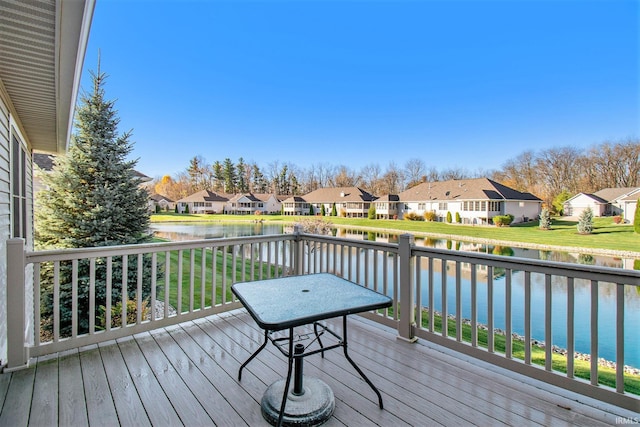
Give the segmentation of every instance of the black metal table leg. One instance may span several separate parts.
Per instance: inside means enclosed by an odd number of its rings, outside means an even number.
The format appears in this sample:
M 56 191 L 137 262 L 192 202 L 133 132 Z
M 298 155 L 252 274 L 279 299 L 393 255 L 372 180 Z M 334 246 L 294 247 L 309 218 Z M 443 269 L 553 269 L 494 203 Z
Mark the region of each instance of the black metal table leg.
M 363 372 L 350 357 L 347 350 L 348 349 L 347 342 L 347 318 L 346 314 L 343 318 L 343 342 L 344 354 L 346 358 L 350 363 L 373 390 L 378 396 L 379 404 L 380 409 L 383 409 L 383 403 L 381 394 L 379 391 Z
M 241 381 L 242 371 L 245 366 L 254 358 L 266 347 L 268 340 L 268 332 L 269 331 L 265 330 L 264 337 L 264 341 L 262 345 L 243 363 L 239 369 L 238 378 L 239 381 Z

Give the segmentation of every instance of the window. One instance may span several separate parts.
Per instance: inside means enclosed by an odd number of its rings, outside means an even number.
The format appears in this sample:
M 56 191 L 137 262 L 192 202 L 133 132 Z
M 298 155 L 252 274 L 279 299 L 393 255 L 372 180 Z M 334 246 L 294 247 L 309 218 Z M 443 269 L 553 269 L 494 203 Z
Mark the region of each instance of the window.
M 418 203 L 418 210 L 425 210 L 426 206 L 426 204 L 424 203 Z
M 27 196 L 26 198 L 27 188 L 26 179 L 27 157 L 26 152 L 22 144 L 15 135 L 12 135 L 12 172 L 11 181 L 12 187 L 11 191 L 12 197 L 12 237 L 16 237 L 27 238 Z
M 448 209 L 448 203 L 446 202 L 441 202 L 440 201 L 438 210 L 444 211 Z

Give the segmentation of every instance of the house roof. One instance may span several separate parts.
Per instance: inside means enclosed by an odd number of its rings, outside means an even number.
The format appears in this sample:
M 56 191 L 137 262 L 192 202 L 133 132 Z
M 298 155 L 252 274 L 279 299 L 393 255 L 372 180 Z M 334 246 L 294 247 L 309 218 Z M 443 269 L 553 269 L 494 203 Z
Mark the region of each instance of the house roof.
M 29 2 L 15 1 L 0 1 L 0 91 L 7 94 L 22 125 L 21 130 L 30 143 L 32 149 L 52 153 L 65 152 L 71 131 L 74 111 L 94 7 L 96 0 L 42 0 Z
M 602 189 L 592 194 L 602 199 L 606 202 L 610 202 L 616 199 L 623 197 L 636 191 L 640 188 L 636 187 L 626 187 L 624 188 L 608 188 Z
M 304 195 L 303 198 L 306 202 L 313 203 L 350 201 L 365 202 L 370 202 L 376 199 L 374 196 L 363 190 L 358 187 L 335 187 L 333 188 L 321 188 Z
M 33 153 L 33 161 L 42 171 L 48 172 L 52 171 L 54 166 L 55 155 L 42 153 Z M 152 178 L 136 170 L 134 170 L 135 175 L 143 182 L 147 182 L 152 180 Z
M 375 200 L 377 202 L 398 202 L 400 199 L 398 195 L 385 195 L 380 197 Z
M 531 201 L 540 201 L 542 200 L 530 193 L 523 193 L 486 178 L 455 180 L 421 183 L 399 194 L 400 201 L 419 201 L 478 200 L 508 200 Z
M 165 196 L 158 194 L 154 194 L 150 196 L 151 199 L 157 202 L 159 202 L 163 200 L 170 203 L 174 202 L 173 200 Z
M 593 194 L 587 193 L 579 193 L 574 196 L 566 200 L 564 204 L 572 203 L 571 202 L 581 196 L 585 197 L 594 201 L 595 203 L 604 204 L 609 203 L 604 199 Z
M 177 201 L 181 203 L 202 202 L 225 202 L 229 201 L 228 195 L 221 195 L 217 193 L 207 190 L 203 190 L 198 192 L 181 199 Z
M 290 202 L 301 203 L 305 203 L 306 201 L 303 197 L 299 196 L 289 196 L 291 197 L 287 197 L 283 202 L 287 202 L 292 203 Z

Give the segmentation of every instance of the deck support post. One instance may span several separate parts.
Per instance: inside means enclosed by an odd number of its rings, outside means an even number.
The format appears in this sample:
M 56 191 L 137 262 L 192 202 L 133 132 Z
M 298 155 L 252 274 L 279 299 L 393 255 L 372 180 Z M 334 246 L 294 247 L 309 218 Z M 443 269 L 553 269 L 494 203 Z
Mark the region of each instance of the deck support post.
M 414 270 L 414 258 L 410 252 L 414 243 L 414 236 L 410 234 L 403 234 L 399 236 L 398 250 L 399 254 L 399 292 L 398 313 L 399 318 L 398 329 L 398 338 L 414 343 L 417 339 L 414 334 L 415 320 L 415 292 L 412 277 Z
M 26 257 L 24 248 L 25 244 L 24 239 L 19 238 L 7 240 L 6 248 L 7 250 L 7 293 L 6 297 L 7 327 L 7 365 L 5 372 L 20 369 L 28 366 L 29 355 L 25 343 L 26 308 L 25 285 L 25 265 Z

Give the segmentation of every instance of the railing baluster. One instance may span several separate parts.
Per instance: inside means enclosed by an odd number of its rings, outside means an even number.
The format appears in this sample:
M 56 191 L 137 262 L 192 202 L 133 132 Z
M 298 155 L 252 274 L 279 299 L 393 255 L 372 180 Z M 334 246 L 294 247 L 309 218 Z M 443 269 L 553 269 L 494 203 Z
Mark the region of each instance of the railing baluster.
M 488 352 L 493 353 L 495 352 L 494 335 L 494 319 L 493 296 L 493 267 L 488 265 L 487 270 L 487 348 Z
M 525 271 L 524 294 L 524 329 L 525 343 L 524 347 L 525 351 L 524 362 L 529 365 L 531 364 L 531 271 Z
M 552 299 L 551 274 L 545 274 L 545 369 L 550 372 L 552 368 L 552 346 L 553 348 L 551 323 L 552 319 Z
M 456 341 L 462 342 L 462 307 L 461 284 L 462 280 L 461 273 L 461 262 L 456 260 L 456 298 L 455 302 L 456 308 Z
M 54 275 L 53 298 L 53 341 L 58 342 L 60 338 L 60 261 L 54 261 Z
M 616 390 L 619 394 L 624 392 L 624 322 L 624 316 L 625 310 L 624 306 L 625 298 L 625 288 L 624 284 L 618 283 L 616 286 Z
M 112 256 L 108 256 L 106 263 L 106 297 L 105 295 L 106 302 L 105 306 L 106 314 L 105 318 L 106 328 L 107 332 L 111 330 L 112 316 L 111 317 L 112 303 L 112 286 L 113 276 L 112 278 L 113 261 Z
M 199 310 L 203 310 L 206 306 L 206 278 L 207 274 L 206 263 L 208 256 L 208 251 L 206 247 L 200 248 L 201 254 L 201 261 L 200 272 L 201 276 L 200 287 L 200 303 Z
M 567 277 L 567 357 L 566 355 L 567 363 L 567 377 L 574 378 L 574 364 L 575 350 L 574 346 L 575 338 L 575 298 L 574 277 Z
M 71 316 L 72 320 L 71 325 L 71 334 L 72 338 L 76 338 L 78 334 L 78 269 L 78 259 L 72 260 L 71 295 L 72 299 L 71 308 Z
M 226 302 L 227 284 L 227 263 L 228 245 L 224 245 L 222 248 L 222 287 L 221 292 L 222 298 L 222 302 L 223 306 Z
M 194 308 L 195 288 L 195 249 L 190 249 L 189 254 L 189 283 L 188 306 L 188 313 L 193 312 Z
M 512 286 L 511 288 L 512 280 L 512 269 L 506 269 L 505 272 L 505 357 L 509 359 L 513 358 L 512 353 L 512 336 L 513 332 L 512 325 Z
M 415 301 L 416 307 L 416 311 L 415 315 L 416 319 L 415 321 L 418 328 L 422 328 L 423 316 L 423 307 L 421 295 L 422 295 L 422 285 L 421 274 L 418 273 L 421 271 L 422 256 L 416 256 L 415 262 L 415 266 L 413 274 L 415 275 L 415 289 L 416 287 L 415 295 L 417 296 Z
M 442 277 L 441 282 L 441 325 L 442 323 L 441 332 L 441 336 L 448 337 L 448 322 L 447 313 L 448 315 L 447 306 L 447 261 L 443 259 L 442 264 L 442 271 L 441 273 Z
M 176 298 L 176 310 L 178 317 L 183 313 L 182 304 L 182 298 L 183 276 L 183 262 L 184 252 L 182 249 L 178 251 L 178 265 L 176 291 L 177 289 Z
M 95 274 L 96 276 L 95 258 L 90 258 L 89 279 L 89 334 L 92 335 L 95 333 L 96 301 L 96 285 Z M 73 276 L 77 276 L 77 268 L 76 269 L 76 274 Z M 77 277 L 75 279 L 77 284 Z
M 165 271 L 164 300 L 164 313 L 163 317 L 165 319 L 169 316 L 170 294 L 171 284 L 170 277 L 171 251 L 165 251 Z
M 121 286 L 122 284 L 121 299 L 121 327 L 125 328 L 127 324 L 127 312 L 128 290 L 128 256 L 123 254 L 122 259 L 122 279 Z
M 137 263 L 137 280 L 136 303 L 136 307 L 137 311 L 136 316 L 136 324 L 142 323 L 142 301 L 143 303 L 142 294 L 142 288 L 144 275 L 143 264 L 143 254 L 138 254 Z
M 40 302 L 41 294 L 41 282 L 40 277 L 41 271 L 41 263 L 35 263 L 34 266 L 34 316 L 34 338 L 35 346 L 39 346 L 41 342 L 40 338 L 41 332 L 41 300 Z
M 157 252 L 153 252 L 151 260 L 152 261 L 151 270 L 151 288 L 150 307 L 149 305 L 150 313 L 150 319 L 152 323 L 156 320 L 156 316 L 155 303 L 157 299 Z
M 217 254 L 218 248 L 215 246 L 211 246 L 211 260 L 212 258 L 211 265 L 212 282 L 211 291 L 211 307 L 217 306 Z
M 476 264 L 471 262 L 470 266 L 471 270 L 471 345 L 476 348 L 478 344 L 478 336 L 477 313 L 477 277 Z
M 590 381 L 592 385 L 598 385 L 598 335 L 599 337 L 598 328 L 598 283 L 595 279 L 590 282 L 591 298 L 590 325 L 591 333 L 590 369 Z

